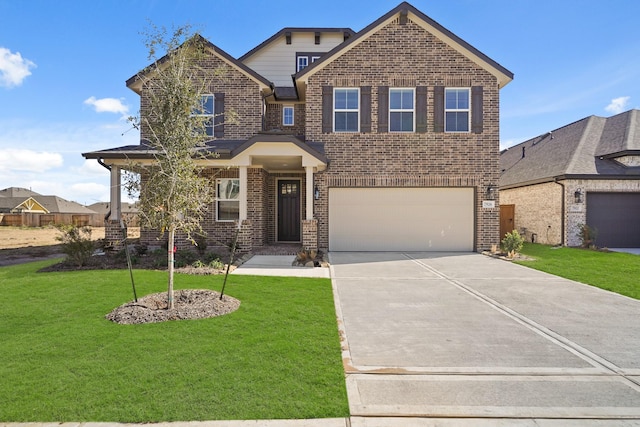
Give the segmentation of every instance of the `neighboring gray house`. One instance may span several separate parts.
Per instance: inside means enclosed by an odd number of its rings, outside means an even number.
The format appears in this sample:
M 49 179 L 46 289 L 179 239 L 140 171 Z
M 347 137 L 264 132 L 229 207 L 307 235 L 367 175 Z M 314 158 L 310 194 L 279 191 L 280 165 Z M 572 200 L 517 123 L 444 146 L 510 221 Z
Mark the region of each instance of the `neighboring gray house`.
M 515 229 L 525 232 L 527 240 L 534 240 L 540 243 L 576 246 L 581 243 L 578 234 L 579 224 L 586 224 L 598 230 L 596 245 L 609 248 L 640 247 L 640 110 L 631 110 L 611 117 L 590 116 L 512 147 L 502 152 L 500 157 L 501 173 L 500 183 L 501 233 Z

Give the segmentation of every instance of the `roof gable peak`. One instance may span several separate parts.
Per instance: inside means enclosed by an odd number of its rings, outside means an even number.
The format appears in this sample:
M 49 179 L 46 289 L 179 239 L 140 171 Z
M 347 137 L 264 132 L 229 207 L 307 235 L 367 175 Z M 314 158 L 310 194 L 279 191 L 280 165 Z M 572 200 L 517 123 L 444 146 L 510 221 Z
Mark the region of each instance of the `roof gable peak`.
M 177 49 L 185 48 L 189 43 L 201 43 L 214 55 L 232 67 L 236 69 L 265 88 L 271 87 L 271 82 L 234 58 L 229 54 L 212 43 L 199 34 L 197 32 L 193 37 L 181 44 Z M 133 76 L 126 80 L 126 84 L 130 89 L 139 94 L 141 93 L 143 79 L 153 72 L 153 65 L 160 65 L 168 60 L 173 51 L 167 53 L 162 57 L 153 63 L 144 68 Z
M 407 2 L 404 1 L 397 6 L 329 52 L 322 58 L 296 74 L 295 79 L 305 81 L 316 72 L 323 68 L 337 57 L 348 51 L 388 24 L 398 18 L 401 25 L 411 20 L 477 64 L 496 76 L 500 89 L 513 79 L 513 73 L 508 70 L 454 34 Z

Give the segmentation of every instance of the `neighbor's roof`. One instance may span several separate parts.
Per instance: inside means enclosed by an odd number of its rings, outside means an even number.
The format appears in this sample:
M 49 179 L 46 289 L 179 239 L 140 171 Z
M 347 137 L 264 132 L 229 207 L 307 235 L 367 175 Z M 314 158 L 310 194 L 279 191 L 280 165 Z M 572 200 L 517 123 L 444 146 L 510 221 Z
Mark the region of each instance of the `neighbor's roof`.
M 0 190 L 0 196 L 12 200 L 12 202 L 20 200 L 23 202 L 31 197 L 47 210 L 51 213 L 91 214 L 95 213 L 95 212 L 78 203 L 66 200 L 60 197 L 53 195 L 43 195 L 24 188 L 15 187 L 12 187 Z M 19 205 L 22 202 L 18 202 L 14 207 Z
M 640 180 L 640 167 L 628 167 L 613 159 L 625 155 L 640 155 L 640 110 L 631 110 L 608 118 L 590 116 L 539 136 L 504 150 L 500 156 L 500 165 L 502 172 L 500 183 L 501 188 L 515 187 L 549 181 L 559 178 L 569 176 L 589 178 L 608 177 L 633 177 Z
M 18 187 L 10 187 L 0 190 L 0 197 L 20 197 L 24 198 L 41 195 L 29 189 Z
M 106 214 L 110 212 L 110 202 L 97 202 L 92 204 L 86 207 L 97 213 L 102 214 Z M 121 213 L 138 213 L 138 208 L 136 204 L 123 202 L 121 204 Z
M 487 56 L 471 45 L 423 13 L 407 2 L 402 2 L 396 7 L 336 47 L 316 61 L 295 75 L 296 80 L 305 81 L 315 73 L 323 68 L 337 57 L 356 46 L 400 15 L 409 18 L 429 32 L 485 69 L 496 77 L 501 88 L 513 80 L 513 73 Z

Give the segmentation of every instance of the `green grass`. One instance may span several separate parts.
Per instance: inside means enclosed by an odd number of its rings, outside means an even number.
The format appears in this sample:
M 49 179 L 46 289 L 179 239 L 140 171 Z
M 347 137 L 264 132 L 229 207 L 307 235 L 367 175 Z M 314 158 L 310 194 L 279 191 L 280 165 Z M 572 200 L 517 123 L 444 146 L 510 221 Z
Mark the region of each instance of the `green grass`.
M 127 271 L 84 271 L 61 273 L 35 273 L 51 261 L 0 268 L 0 422 L 46 422 L 81 421 L 146 422 L 189 420 L 316 418 L 349 416 L 330 279 L 230 276 L 225 293 L 241 300 L 241 306 L 235 313 L 215 318 L 141 325 L 118 325 L 103 318 L 114 308 L 133 298 Z M 166 272 L 140 270 L 134 272 L 139 296 L 166 290 Z M 222 276 L 176 276 L 175 289 L 200 288 L 221 290 Z
M 535 258 L 535 261 L 517 261 L 522 265 L 601 288 L 640 300 L 640 256 L 626 253 L 606 252 L 564 247 L 558 248 L 537 244 L 525 243 L 522 254 Z

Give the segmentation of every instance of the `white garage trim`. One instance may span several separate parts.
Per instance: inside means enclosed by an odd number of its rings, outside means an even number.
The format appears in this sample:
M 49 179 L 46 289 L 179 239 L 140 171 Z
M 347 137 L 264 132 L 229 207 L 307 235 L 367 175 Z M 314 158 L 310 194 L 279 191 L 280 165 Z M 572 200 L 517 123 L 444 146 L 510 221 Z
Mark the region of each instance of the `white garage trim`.
M 329 188 L 329 250 L 336 251 L 474 251 L 475 212 L 474 188 Z

